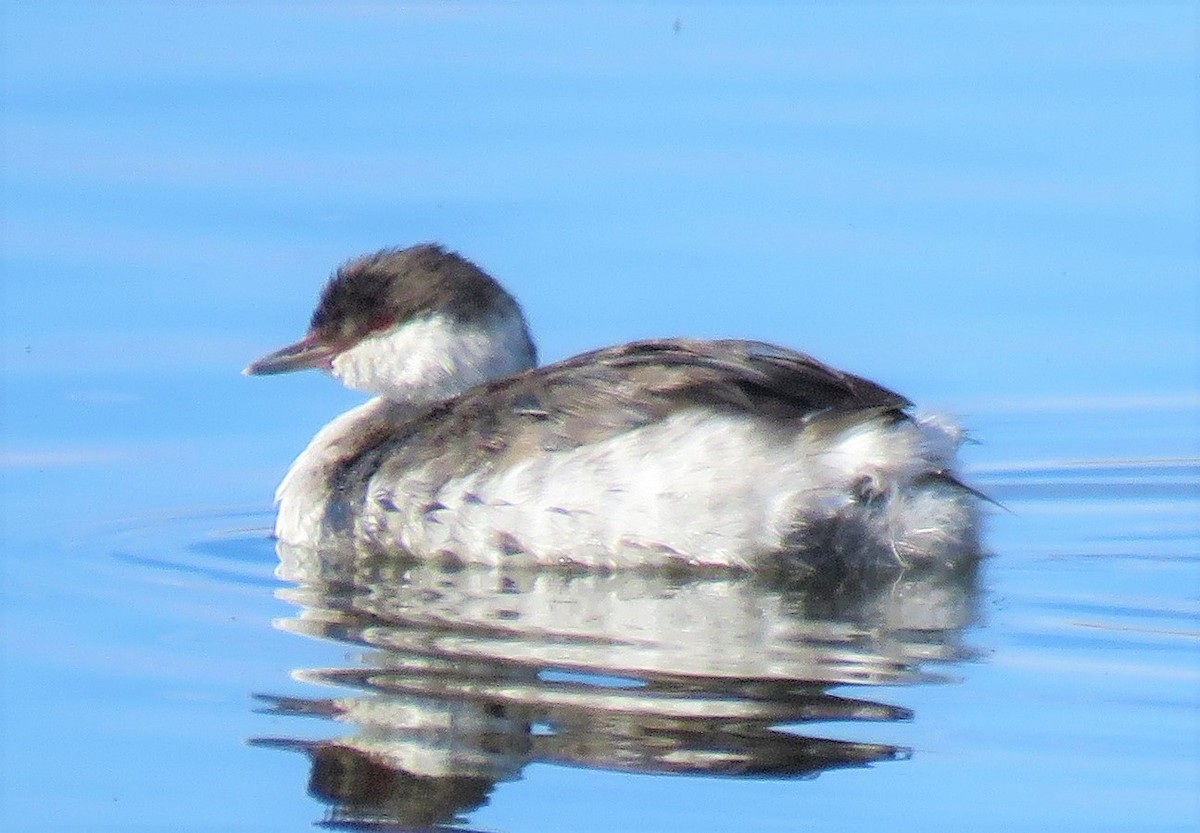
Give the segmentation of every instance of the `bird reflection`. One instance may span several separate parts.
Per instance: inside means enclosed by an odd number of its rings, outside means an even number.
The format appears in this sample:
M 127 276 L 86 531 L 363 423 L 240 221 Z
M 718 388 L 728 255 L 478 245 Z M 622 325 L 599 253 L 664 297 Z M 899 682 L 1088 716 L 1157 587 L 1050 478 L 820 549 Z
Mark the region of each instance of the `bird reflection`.
M 339 687 L 345 694 L 330 700 L 258 695 L 269 713 L 330 719 L 346 727 L 337 739 L 256 738 L 254 744 L 300 751 L 311 759 L 310 793 L 331 806 L 325 825 L 350 829 L 434 827 L 464 821 L 465 814 L 485 803 L 497 784 L 516 779 L 526 765 L 537 762 L 640 773 L 770 778 L 811 778 L 826 770 L 907 758 L 910 750 L 893 745 L 850 741 L 809 732 L 809 724 L 908 720 L 910 711 L 860 696 L 872 686 L 909 684 L 940 678 L 935 669 L 973 656 L 962 634 L 977 619 L 978 558 L 960 559 L 953 568 L 907 568 L 857 573 L 829 565 L 808 575 L 510 570 L 415 563 L 351 553 L 293 549 L 280 545 L 281 573 L 295 585 L 279 592 L 299 609 L 280 628 L 357 647 L 349 667 L 298 670 L 296 679 Z

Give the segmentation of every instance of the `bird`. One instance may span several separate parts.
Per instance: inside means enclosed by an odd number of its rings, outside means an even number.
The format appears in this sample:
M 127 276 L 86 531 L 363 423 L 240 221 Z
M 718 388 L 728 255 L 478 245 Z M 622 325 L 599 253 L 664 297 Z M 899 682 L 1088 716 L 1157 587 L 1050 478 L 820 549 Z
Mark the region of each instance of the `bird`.
M 521 565 L 613 569 L 671 565 L 752 570 L 771 564 L 832 559 L 882 565 L 947 564 L 976 551 L 980 494 L 954 471 L 965 432 L 945 417 L 915 413 L 909 400 L 880 385 L 784 347 L 754 340 L 670 338 L 633 341 L 540 366 L 524 313 L 512 295 L 475 263 L 437 243 L 424 243 L 361 255 L 338 266 L 324 287 L 304 338 L 252 362 L 243 373 L 260 376 L 316 368 L 372 398 L 324 425 L 295 460 L 277 489 L 275 536 L 282 545 L 314 549 L 337 546 L 457 564 Z

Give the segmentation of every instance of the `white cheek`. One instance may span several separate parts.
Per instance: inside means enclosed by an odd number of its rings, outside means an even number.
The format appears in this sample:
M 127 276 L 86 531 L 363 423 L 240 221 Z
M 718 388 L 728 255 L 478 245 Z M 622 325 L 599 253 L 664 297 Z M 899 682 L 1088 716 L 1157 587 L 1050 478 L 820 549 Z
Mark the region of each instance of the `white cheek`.
M 336 356 L 331 363 L 331 374 L 349 388 L 368 393 L 377 393 L 377 380 L 387 377 L 388 369 L 403 361 L 401 356 L 394 355 L 387 341 L 376 336 L 372 336 L 365 339 L 353 347 Z
M 410 321 L 395 329 L 370 336 L 337 356 L 332 363 L 332 374 L 350 389 L 382 395 L 395 401 L 434 401 L 451 397 L 484 382 L 522 371 L 534 364 L 521 319 L 508 317 L 478 325 L 465 325 L 443 315 L 432 315 Z

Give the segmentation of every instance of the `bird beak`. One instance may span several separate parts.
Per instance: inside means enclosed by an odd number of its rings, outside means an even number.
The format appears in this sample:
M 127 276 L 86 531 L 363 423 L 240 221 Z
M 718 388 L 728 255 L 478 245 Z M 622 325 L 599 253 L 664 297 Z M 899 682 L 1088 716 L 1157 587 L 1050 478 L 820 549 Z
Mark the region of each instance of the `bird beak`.
M 271 375 L 306 369 L 314 369 L 330 370 L 333 358 L 341 351 L 336 347 L 322 340 L 314 334 L 309 334 L 302 340 L 266 355 L 252 363 L 243 370 L 243 375 Z

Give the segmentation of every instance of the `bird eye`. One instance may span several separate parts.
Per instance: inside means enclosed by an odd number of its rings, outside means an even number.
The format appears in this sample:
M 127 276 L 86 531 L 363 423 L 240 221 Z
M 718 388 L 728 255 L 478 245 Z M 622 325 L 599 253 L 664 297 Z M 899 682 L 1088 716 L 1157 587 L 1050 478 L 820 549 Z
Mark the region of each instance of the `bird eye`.
M 393 322 L 392 316 L 385 313 L 375 316 L 369 320 L 366 330 L 366 334 L 374 333 L 388 328 Z

